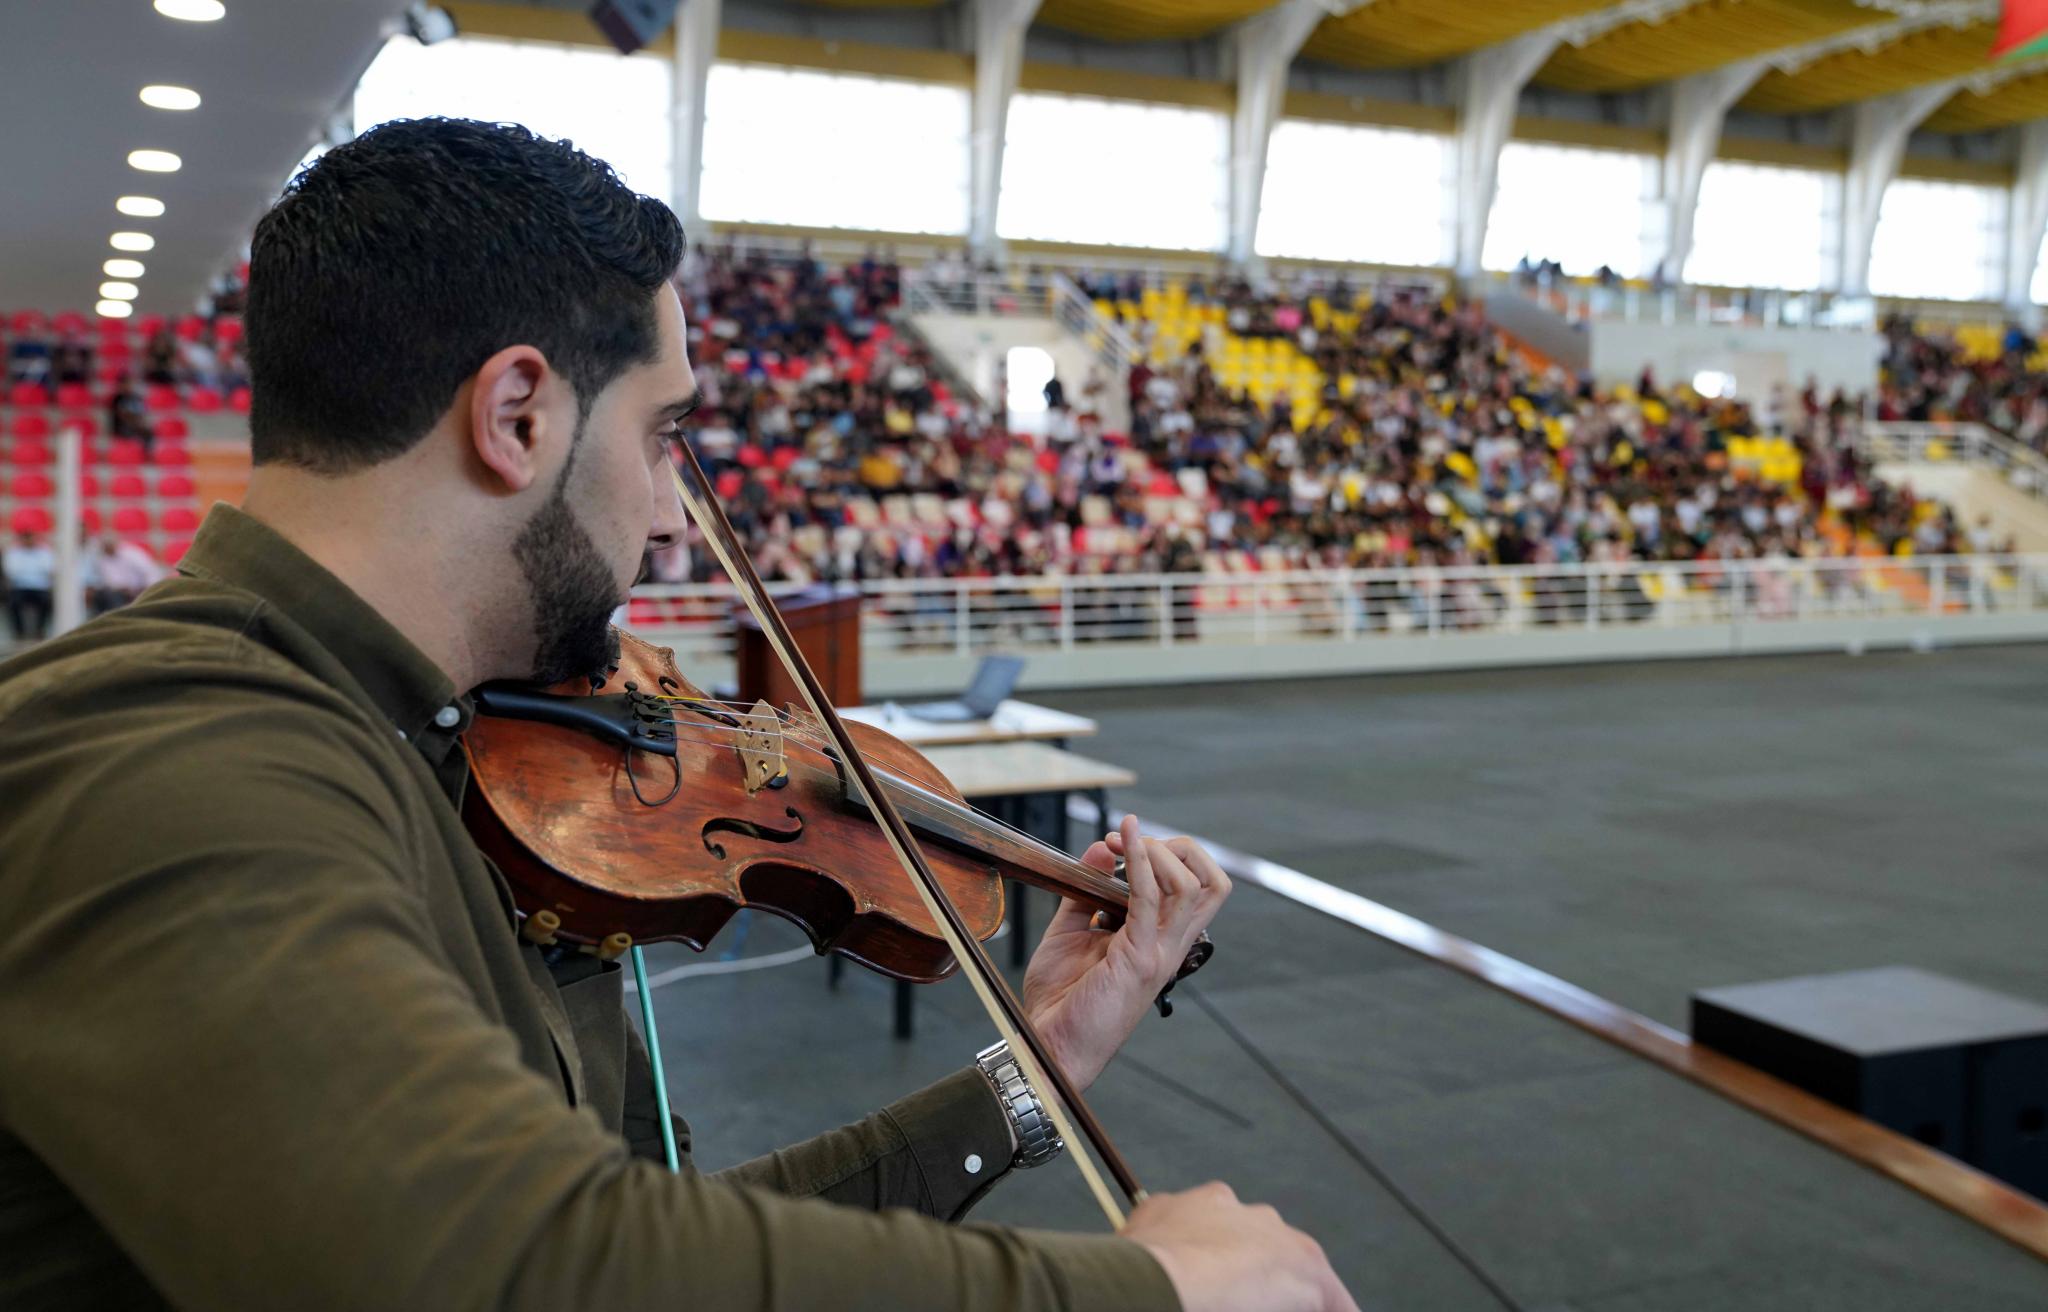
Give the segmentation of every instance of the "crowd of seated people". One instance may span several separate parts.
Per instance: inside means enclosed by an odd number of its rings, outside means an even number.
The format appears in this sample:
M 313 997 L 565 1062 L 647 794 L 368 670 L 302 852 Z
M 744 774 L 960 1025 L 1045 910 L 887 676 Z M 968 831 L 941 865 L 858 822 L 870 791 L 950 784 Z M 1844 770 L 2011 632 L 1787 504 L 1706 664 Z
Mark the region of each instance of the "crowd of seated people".
M 1918 325 L 1908 316 L 1894 315 L 1882 324 L 1885 343 L 1878 408 L 1879 419 L 1924 422 L 1956 421 L 1982 423 L 2048 453 L 2048 374 L 2036 366 L 2040 346 L 2032 335 L 2014 324 L 1999 331 L 1945 332 Z
M 728 250 L 694 255 L 683 283 L 703 401 L 692 435 L 766 576 L 797 580 L 1180 571 L 1297 566 L 1375 567 L 1829 556 L 1852 550 L 1941 554 L 1970 545 L 1950 514 L 1874 479 L 1844 439 L 1856 408 L 1806 395 L 1770 450 L 1747 408 L 1654 382 L 1606 393 L 1519 354 L 1477 308 L 1418 293 L 1374 297 L 1335 328 L 1306 312 L 1301 290 L 1257 287 L 1241 278 L 1190 279 L 1187 295 L 1223 305 L 1220 327 L 1242 337 L 1285 337 L 1321 371 L 1322 394 L 1306 417 L 1287 394 L 1261 401 L 1221 384 L 1198 339 L 1176 361 L 1132 371 L 1128 432 L 1111 433 L 1087 410 L 1101 379 L 1064 397 L 1044 435 L 1021 436 L 947 389 L 925 349 L 886 321 L 901 278 L 895 264 L 875 258 L 837 269 L 814 260 L 741 256 Z M 1098 298 L 1131 293 L 1125 279 L 1105 274 L 1077 280 Z M 1341 304 L 1354 290 L 1337 284 L 1322 293 Z

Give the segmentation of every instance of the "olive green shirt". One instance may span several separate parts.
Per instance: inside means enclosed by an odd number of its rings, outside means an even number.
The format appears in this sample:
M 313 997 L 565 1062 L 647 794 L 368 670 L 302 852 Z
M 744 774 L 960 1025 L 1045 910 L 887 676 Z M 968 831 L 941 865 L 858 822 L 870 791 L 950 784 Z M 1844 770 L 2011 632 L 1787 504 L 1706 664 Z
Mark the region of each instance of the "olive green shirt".
M 714 1176 L 663 1169 L 646 1054 L 624 1017 L 620 971 L 586 956 L 551 967 L 516 935 L 509 890 L 470 841 L 458 816 L 469 705 L 436 667 L 340 581 L 253 518 L 216 506 L 179 573 L 134 604 L 0 666 L 0 1308 L 180 1307 L 188 1309 L 495 1308 L 885 1310 L 1175 1309 L 1174 1292 L 1150 1254 L 1127 1240 L 952 1224 L 989 1188 L 1011 1149 L 995 1094 L 972 1067 L 851 1126 Z

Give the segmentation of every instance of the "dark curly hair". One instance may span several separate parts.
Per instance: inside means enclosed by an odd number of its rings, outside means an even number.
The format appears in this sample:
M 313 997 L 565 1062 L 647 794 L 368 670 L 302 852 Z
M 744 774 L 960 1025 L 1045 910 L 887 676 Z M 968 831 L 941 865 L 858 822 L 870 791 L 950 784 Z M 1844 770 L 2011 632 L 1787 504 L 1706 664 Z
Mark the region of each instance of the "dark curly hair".
M 247 354 L 253 390 L 250 424 L 254 460 L 342 474 L 411 450 L 451 405 L 460 386 L 494 353 L 512 344 L 534 345 L 570 381 L 585 417 L 597 394 L 631 365 L 653 359 L 658 347 L 653 293 L 676 271 L 685 250 L 681 226 L 665 203 L 631 192 L 604 162 L 516 125 L 433 118 L 389 122 L 329 151 L 295 177 L 254 229 L 246 317 Z

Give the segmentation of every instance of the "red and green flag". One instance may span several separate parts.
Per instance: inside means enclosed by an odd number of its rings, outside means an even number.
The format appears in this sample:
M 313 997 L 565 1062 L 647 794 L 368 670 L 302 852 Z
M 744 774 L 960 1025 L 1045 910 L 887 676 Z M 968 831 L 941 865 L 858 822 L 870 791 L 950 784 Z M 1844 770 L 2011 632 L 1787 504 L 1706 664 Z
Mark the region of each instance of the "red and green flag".
M 2048 53 L 2048 0 L 2003 0 L 1998 38 L 1991 52 L 1993 58 L 2002 61 L 2011 61 Z

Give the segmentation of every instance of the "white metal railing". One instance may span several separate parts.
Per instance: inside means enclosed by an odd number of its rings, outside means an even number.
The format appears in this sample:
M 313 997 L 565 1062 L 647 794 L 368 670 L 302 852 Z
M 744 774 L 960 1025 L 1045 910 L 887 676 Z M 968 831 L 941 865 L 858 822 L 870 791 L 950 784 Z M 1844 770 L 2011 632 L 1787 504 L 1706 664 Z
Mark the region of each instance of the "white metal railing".
M 1051 315 L 1054 311 L 1056 275 L 1019 269 L 997 275 L 978 271 L 963 265 L 934 264 L 901 272 L 902 306 L 911 313 Z
M 1953 461 L 1985 465 L 1995 469 L 2015 488 L 2037 498 L 2048 501 L 2048 457 L 2022 443 L 1977 423 L 1896 422 L 1866 424 L 1857 440 L 1858 452 L 1873 462 L 1939 463 Z
M 1609 563 L 1543 566 L 1297 571 L 1230 574 L 1135 574 L 870 581 L 864 585 L 863 647 L 876 655 L 970 654 L 991 650 L 1061 651 L 1117 645 L 1166 649 L 1188 644 L 1253 648 L 1284 643 L 1360 643 L 1601 629 L 1781 623 L 1806 620 L 1940 617 L 1951 619 L 2048 611 L 2048 554 L 1944 557 Z M 730 655 L 732 592 L 722 584 L 645 587 L 637 591 L 633 627 L 674 646 L 685 663 Z
M 1122 325 L 1099 311 L 1093 300 L 1065 275 L 1055 274 L 1051 280 L 1055 317 L 1065 330 L 1080 341 L 1108 371 L 1112 379 L 1123 379 L 1133 364 L 1144 357 L 1144 350 Z
M 1714 324 L 1874 331 L 1878 321 L 1878 303 L 1869 296 L 1847 296 L 1832 292 L 1678 286 L 1654 287 L 1624 282 L 1609 286 L 1588 279 L 1539 277 L 1531 280 L 1507 272 L 1484 275 L 1487 290 L 1516 293 L 1576 323 L 1599 321 Z

